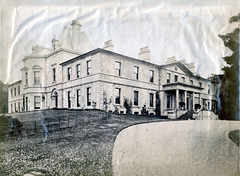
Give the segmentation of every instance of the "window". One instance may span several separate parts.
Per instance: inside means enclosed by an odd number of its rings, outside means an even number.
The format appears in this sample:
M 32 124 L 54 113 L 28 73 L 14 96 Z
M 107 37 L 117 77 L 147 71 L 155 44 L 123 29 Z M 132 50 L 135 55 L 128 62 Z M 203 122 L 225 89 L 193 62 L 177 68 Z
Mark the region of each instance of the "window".
M 80 65 L 79 63 L 76 67 L 77 74 L 77 78 L 81 77 L 80 76 Z
M 210 94 L 210 85 L 208 85 L 208 94 Z
M 91 60 L 87 61 L 87 75 L 90 75 L 91 73 Z
M 170 83 L 170 79 L 171 77 L 170 73 L 167 73 L 167 83 Z
M 154 79 L 154 71 L 152 70 L 150 70 L 150 82 L 153 83 Z
M 28 72 L 26 72 L 25 75 L 25 80 L 27 86 L 28 84 Z
M 167 95 L 167 109 L 170 109 L 171 107 L 171 95 Z
M 89 88 L 91 87 L 87 88 L 87 106 L 91 106 L 91 88 Z
M 135 66 L 134 67 L 134 71 L 135 79 L 138 80 L 139 74 L 139 67 Z
M 34 84 L 40 84 L 40 71 L 34 71 Z
M 11 103 L 11 114 L 13 111 L 13 105 Z
M 20 102 L 18 102 L 18 112 L 20 112 Z
M 80 107 L 80 89 L 78 89 L 77 92 L 77 107 Z
M 11 89 L 11 97 L 13 97 L 13 89 Z
M 202 87 L 202 83 L 200 81 L 199 83 L 199 87 Z
M 208 110 L 210 111 L 211 110 L 210 106 L 210 102 L 208 102 Z
M 116 88 L 115 90 L 116 94 L 115 100 L 115 104 L 120 104 L 120 100 L 121 90 L 120 88 Z
M 28 97 L 26 97 L 26 111 L 28 111 Z
M 153 105 L 154 99 L 153 101 L 154 97 L 154 94 L 152 93 L 150 93 L 150 97 L 149 101 L 150 99 L 149 106 L 151 107 L 155 106 Z
M 121 63 L 119 62 L 115 62 L 116 75 L 119 76 L 121 76 Z
M 190 85 L 193 85 L 193 80 L 190 80 Z
M 72 79 L 71 78 L 71 68 L 70 66 L 67 70 L 68 80 Z
M 71 108 L 71 91 L 67 92 L 68 96 L 68 108 Z
M 182 83 L 185 83 L 185 77 L 182 77 Z
M 53 82 L 57 81 L 56 80 L 56 70 L 57 69 L 53 68 Z
M 178 77 L 179 76 L 175 75 L 175 82 L 178 82 Z
M 138 91 L 134 91 L 134 105 L 137 106 L 138 106 Z
M 16 86 L 14 89 L 14 96 L 18 95 L 16 93 Z
M 34 109 L 40 109 L 40 96 L 34 96 Z
M 18 95 L 20 95 L 20 86 L 18 86 Z

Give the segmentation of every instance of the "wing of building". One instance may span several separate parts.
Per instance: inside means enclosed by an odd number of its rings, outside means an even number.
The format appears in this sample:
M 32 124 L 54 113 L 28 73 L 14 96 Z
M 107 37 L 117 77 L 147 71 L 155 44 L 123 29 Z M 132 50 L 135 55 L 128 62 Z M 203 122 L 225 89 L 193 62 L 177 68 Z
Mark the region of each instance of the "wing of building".
M 33 46 L 31 54 L 23 58 L 24 66 L 21 70 L 22 80 L 8 85 L 9 97 L 9 113 L 24 111 L 32 111 L 41 109 L 60 108 L 82 109 L 95 108 L 107 111 L 116 111 L 120 113 L 126 113 L 126 103 L 131 107 L 131 113 L 138 114 L 142 114 L 147 111 L 150 114 L 167 115 L 177 111 L 181 113 L 198 109 L 216 112 L 217 106 L 217 85 L 207 79 L 203 79 L 195 74 L 195 68 L 193 63 L 187 64 L 184 60 L 178 61 L 174 57 L 168 58 L 165 65 L 158 65 L 151 63 L 149 47 L 140 48 L 139 58 L 134 58 L 119 54 L 114 52 L 112 41 L 107 41 L 102 49 L 93 49 L 92 45 L 85 33 L 81 29 L 80 23 L 74 20 L 70 27 L 65 27 L 60 35 L 59 39 L 53 38 L 51 49 L 39 46 Z

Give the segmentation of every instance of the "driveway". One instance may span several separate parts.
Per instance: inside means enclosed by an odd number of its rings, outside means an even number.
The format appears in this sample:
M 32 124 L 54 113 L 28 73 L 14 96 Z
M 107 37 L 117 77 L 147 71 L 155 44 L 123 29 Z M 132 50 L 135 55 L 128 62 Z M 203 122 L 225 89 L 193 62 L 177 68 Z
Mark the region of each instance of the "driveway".
M 232 121 L 210 121 L 180 121 L 143 124 L 130 127 L 120 132 L 114 144 L 113 155 L 113 169 L 114 175 L 120 175 L 124 176 L 131 175 L 135 175 L 139 176 L 144 175 L 148 176 L 151 175 L 185 175 L 191 176 L 196 175 L 218 175 L 226 176 L 239 175 L 239 149 L 236 144 L 232 142 L 228 136 L 229 132 L 240 128 L 240 122 Z

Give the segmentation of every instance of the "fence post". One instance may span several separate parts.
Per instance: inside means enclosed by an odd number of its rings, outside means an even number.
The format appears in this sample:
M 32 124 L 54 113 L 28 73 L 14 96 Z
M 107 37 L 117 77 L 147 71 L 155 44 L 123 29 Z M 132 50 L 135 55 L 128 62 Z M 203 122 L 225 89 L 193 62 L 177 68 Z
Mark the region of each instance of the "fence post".
M 58 130 L 60 130 L 60 116 L 58 116 Z
M 36 135 L 36 129 L 37 131 L 36 127 L 37 129 L 36 124 L 36 120 L 34 121 L 35 125 L 33 126 L 35 126 L 34 131 Z
M 68 128 L 69 126 L 69 115 L 68 117 Z
M 77 114 L 76 117 L 76 126 L 78 125 L 77 122 L 78 122 L 77 118 Z

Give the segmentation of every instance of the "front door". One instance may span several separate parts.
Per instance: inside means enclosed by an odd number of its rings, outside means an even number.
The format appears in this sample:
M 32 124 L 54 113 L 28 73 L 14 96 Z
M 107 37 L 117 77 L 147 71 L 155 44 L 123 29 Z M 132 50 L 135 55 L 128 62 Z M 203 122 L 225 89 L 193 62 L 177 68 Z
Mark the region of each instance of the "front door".
M 187 109 L 188 111 L 192 111 L 193 109 L 193 98 L 192 94 L 188 94 L 187 97 Z
M 56 109 L 58 106 L 58 94 L 56 90 L 54 93 L 55 107 Z
M 55 106 L 57 109 L 58 105 L 58 96 L 56 94 L 55 99 Z

